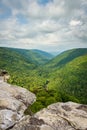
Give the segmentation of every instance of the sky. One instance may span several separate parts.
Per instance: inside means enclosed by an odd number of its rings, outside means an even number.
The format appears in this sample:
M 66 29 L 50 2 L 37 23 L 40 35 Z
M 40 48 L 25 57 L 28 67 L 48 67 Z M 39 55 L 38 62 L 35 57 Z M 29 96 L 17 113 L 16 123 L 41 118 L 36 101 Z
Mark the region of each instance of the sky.
M 87 0 L 0 0 L 0 46 L 7 47 L 23 48 L 28 49 L 38 49 L 50 52 L 59 52 L 70 49 L 75 48 L 87 48 Z

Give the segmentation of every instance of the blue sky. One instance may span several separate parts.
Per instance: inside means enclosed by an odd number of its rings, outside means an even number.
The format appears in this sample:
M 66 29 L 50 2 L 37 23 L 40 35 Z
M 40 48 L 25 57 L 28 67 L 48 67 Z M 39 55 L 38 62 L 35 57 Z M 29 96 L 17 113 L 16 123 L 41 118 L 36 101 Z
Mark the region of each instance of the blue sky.
M 0 0 L 0 46 L 9 47 L 23 48 L 30 49 L 39 49 L 44 50 L 50 52 L 58 52 L 66 50 L 73 48 L 87 48 L 87 0 Z
M 54 1 L 52 0 L 39 0 L 37 1 L 39 4 L 46 5 L 48 3 Z

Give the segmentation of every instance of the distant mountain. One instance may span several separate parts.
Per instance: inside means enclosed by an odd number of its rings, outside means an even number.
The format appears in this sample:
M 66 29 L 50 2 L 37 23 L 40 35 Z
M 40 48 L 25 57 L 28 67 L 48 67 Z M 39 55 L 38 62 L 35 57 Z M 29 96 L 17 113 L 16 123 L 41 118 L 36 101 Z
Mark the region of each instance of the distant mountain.
M 52 59 L 54 56 L 50 53 L 40 50 L 34 49 L 32 49 L 32 51 L 38 53 L 43 56 L 47 58 L 48 59 Z
M 0 68 L 2 69 L 6 69 L 10 71 L 10 70 L 15 71 L 22 71 L 20 72 L 27 70 L 25 71 L 31 70 L 35 68 L 39 65 L 40 65 L 44 64 L 50 60 L 53 56 L 50 54 L 49 53 L 38 50 L 30 50 L 20 49 L 10 48 L 6 48 L 0 47 Z
M 35 49 L 28 50 L 24 49 L 18 49 L 12 48 L 12 50 L 14 50 L 19 53 L 23 55 L 25 58 L 34 63 L 40 65 L 47 63 L 49 60 L 53 58 L 53 55 L 44 51 L 39 50 Z

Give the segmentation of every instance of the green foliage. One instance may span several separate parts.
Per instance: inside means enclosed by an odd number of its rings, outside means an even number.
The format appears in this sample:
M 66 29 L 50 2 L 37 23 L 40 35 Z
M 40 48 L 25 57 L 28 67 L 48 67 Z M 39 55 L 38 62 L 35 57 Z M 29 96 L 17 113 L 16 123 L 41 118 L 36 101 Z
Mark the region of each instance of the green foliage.
M 50 68 L 54 70 L 55 69 L 57 69 L 65 65 L 76 58 L 83 55 L 87 54 L 87 48 L 81 48 L 77 49 L 72 49 L 64 52 L 53 58 L 52 60 L 48 61 L 48 63 L 46 65 L 47 68 Z
M 70 96 L 72 95 L 65 93 L 67 92 L 62 91 L 61 93 L 60 91 L 61 95 L 62 102 L 72 101 L 75 102 L 80 103 L 80 101 L 76 98 L 74 97 L 76 96 Z
M 51 58 L 50 55 L 44 52 L 35 50 L 31 50 L 29 51 L 27 50 L 3 48 L 0 48 L 0 68 L 3 69 L 7 70 L 10 74 L 11 76 L 9 80 L 8 81 L 9 83 L 18 85 L 27 89 L 36 94 L 37 98 L 36 102 L 30 107 L 26 110 L 25 114 L 31 113 L 31 111 L 32 109 L 32 112 L 36 112 L 45 107 L 46 107 L 52 103 L 59 102 L 73 101 L 76 102 L 87 104 L 87 49 L 73 49 L 65 52 L 57 56 L 51 60 L 47 63 L 46 62 Z M 48 58 L 45 57 L 47 56 Z
M 31 105 L 29 109 L 31 109 L 33 113 L 34 113 L 43 108 L 45 107 L 39 102 L 36 102 L 32 105 Z M 28 112 L 27 114 L 29 114 Z M 28 109 L 27 108 L 27 110 L 28 110 Z
M 87 101 L 87 55 L 83 55 L 85 56 L 81 56 L 77 58 L 76 58 L 70 62 L 68 63 L 63 67 L 62 68 L 51 73 L 52 77 L 51 75 L 51 81 L 48 86 L 49 90 L 51 87 L 51 89 L 55 88 L 60 92 L 64 91 L 65 93 L 74 97 L 80 101 L 80 103 L 85 103 L 86 105 Z

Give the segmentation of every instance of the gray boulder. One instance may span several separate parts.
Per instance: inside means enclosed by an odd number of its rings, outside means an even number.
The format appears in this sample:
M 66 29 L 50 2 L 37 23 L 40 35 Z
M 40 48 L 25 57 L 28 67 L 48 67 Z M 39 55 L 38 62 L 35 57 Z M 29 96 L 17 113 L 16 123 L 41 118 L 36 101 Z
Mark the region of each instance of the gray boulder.
M 41 119 L 38 119 L 33 116 L 32 117 L 28 116 L 26 116 L 16 124 L 11 130 L 54 130 L 52 128 Z
M 66 102 L 68 103 L 56 103 L 49 106 L 38 112 L 33 116 L 32 117 L 28 116 L 26 116 L 14 126 L 11 130 L 87 130 L 87 105 L 84 105 L 71 102 Z
M 46 108 L 35 114 L 35 118 L 39 119 L 43 119 L 42 120 L 53 128 L 53 130 L 87 130 L 87 105 L 84 105 L 71 102 L 66 102 L 68 103 L 56 103 L 51 105 Z
M 25 89 L 20 87 L 11 85 L 3 81 L 1 77 L 0 80 L 1 78 L 0 87 L 0 129 L 3 129 L 4 130 L 9 128 L 16 124 L 24 115 L 24 112 L 28 106 L 32 104 L 32 103 L 36 101 L 36 96 L 32 93 Z

